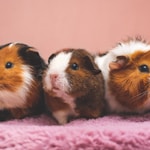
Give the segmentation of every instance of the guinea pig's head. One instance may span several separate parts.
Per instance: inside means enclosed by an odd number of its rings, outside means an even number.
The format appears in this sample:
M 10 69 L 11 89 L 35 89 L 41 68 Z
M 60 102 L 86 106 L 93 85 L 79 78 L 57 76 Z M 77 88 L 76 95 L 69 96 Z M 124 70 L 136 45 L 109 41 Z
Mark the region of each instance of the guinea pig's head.
M 31 89 L 31 87 L 36 86 L 35 81 L 36 80 L 41 80 L 41 70 L 43 70 L 45 65 L 44 66 L 44 62 L 37 52 L 33 50 L 34 49 L 29 46 L 24 44 L 16 43 L 11 43 L 4 45 L 0 46 L 0 108 L 11 107 L 18 107 L 24 104 L 26 100 L 26 98 Z
M 82 49 L 66 49 L 64 50 L 63 50 L 51 55 L 49 58 L 48 63 L 49 63 L 48 68 L 45 74 L 44 81 L 44 89 L 47 91 L 51 91 L 54 89 L 60 90 L 65 92 L 69 94 L 81 94 L 86 91 L 89 90 L 96 84 L 97 84 L 95 80 L 95 76 L 100 73 L 100 71 L 94 62 L 94 59 L 86 50 Z
M 110 90 L 116 98 L 122 105 L 127 107 L 131 109 L 134 109 L 142 107 L 147 101 L 150 101 L 150 51 L 141 51 L 139 50 L 130 55 L 126 56 L 122 55 L 123 56 L 117 56 L 116 61 L 112 62 L 109 64 L 110 70 L 110 75 L 109 73 L 110 80 L 108 81 Z

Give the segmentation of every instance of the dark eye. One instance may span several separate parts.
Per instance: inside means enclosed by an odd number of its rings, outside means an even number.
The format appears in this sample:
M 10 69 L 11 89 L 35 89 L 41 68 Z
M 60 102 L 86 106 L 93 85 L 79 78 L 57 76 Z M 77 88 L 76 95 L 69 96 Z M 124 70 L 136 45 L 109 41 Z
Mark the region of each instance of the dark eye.
M 5 64 L 5 68 L 9 69 L 13 67 L 13 63 L 12 62 L 8 62 Z
M 139 66 L 139 70 L 142 72 L 149 73 L 150 71 L 148 66 L 144 64 L 144 65 Z
M 74 63 L 71 65 L 71 69 L 74 70 L 78 70 L 79 68 L 78 64 Z

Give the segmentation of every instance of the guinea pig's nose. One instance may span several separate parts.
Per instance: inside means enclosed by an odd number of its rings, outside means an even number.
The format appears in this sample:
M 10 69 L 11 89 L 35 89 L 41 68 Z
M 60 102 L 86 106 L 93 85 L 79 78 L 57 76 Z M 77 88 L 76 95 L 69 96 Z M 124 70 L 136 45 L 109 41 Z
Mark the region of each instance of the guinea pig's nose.
M 58 78 L 58 75 L 56 74 L 50 74 L 50 75 L 51 80 L 55 80 L 54 81 Z

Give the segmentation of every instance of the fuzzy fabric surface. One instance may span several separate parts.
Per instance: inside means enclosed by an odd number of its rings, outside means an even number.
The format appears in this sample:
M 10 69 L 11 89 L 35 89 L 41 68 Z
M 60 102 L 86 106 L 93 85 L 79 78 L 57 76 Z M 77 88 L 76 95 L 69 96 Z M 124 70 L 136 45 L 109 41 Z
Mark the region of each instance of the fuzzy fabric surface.
M 86 119 L 80 119 L 74 120 L 69 123 L 65 125 L 57 125 L 55 121 L 51 118 L 43 114 L 39 116 L 27 118 L 20 120 L 14 120 L 2 122 L 0 124 L 0 149 L 15 150 L 150 150 L 150 114 L 146 114 L 141 116 L 119 116 L 115 115 L 107 116 L 101 118 L 85 120 Z

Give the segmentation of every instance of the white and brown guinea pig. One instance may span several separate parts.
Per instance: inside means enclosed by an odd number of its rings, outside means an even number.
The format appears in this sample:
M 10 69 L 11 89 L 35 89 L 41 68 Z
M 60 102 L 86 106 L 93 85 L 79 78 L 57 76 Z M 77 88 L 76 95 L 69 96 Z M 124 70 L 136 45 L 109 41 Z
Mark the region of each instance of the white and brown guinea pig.
M 129 39 L 129 40 L 119 43 L 116 47 L 109 51 L 106 55 L 102 56 L 96 56 L 95 61 L 97 63 L 103 74 L 105 82 L 105 97 L 109 107 L 109 111 L 111 112 L 120 113 L 143 113 L 149 111 L 150 111 L 150 44 L 140 38 L 131 39 L 133 38 Z
M 104 94 L 103 79 L 101 72 L 98 67 L 94 62 L 94 58 L 90 54 L 90 53 L 83 49 L 64 49 L 53 54 L 49 57 L 49 61 L 48 68 L 43 78 L 43 83 L 44 87 L 46 104 L 48 109 L 51 113 L 53 117 L 57 120 L 59 124 L 64 124 L 68 122 L 70 118 L 76 118 L 80 117 L 91 118 L 95 118 L 101 116 L 103 112 L 104 101 L 103 103 Z
M 0 46 L 0 120 L 6 120 L 15 118 L 19 119 L 27 116 L 37 114 L 41 112 L 43 108 L 42 107 L 44 104 L 43 100 L 42 81 L 42 72 L 46 69 L 46 65 L 44 61 L 40 56 L 38 52 L 34 51 L 35 50 L 31 47 L 25 44 L 15 43 L 11 43 L 4 45 Z

